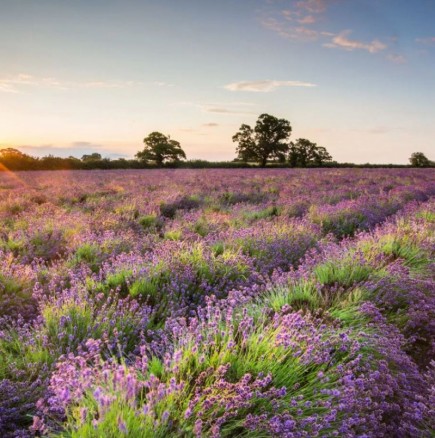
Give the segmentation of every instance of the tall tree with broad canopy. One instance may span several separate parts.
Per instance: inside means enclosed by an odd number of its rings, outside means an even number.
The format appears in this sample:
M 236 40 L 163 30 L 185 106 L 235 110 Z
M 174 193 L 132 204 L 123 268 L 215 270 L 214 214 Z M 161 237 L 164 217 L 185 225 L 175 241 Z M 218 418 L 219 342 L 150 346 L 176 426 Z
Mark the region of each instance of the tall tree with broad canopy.
M 145 162 L 154 161 L 159 166 L 168 161 L 171 162 L 177 162 L 186 157 L 185 153 L 181 147 L 178 141 L 170 139 L 170 136 L 166 136 L 159 132 L 152 132 L 143 140 L 145 145 L 144 149 L 136 154 L 136 157 L 141 161 Z
M 427 167 L 431 165 L 431 161 L 421 152 L 413 152 L 409 160 L 411 164 L 411 166 L 416 167 Z
M 324 163 L 331 162 L 332 158 L 325 148 L 314 143 L 306 139 L 301 138 L 290 144 L 289 161 L 292 167 L 322 166 Z
M 267 160 L 273 158 L 282 161 L 285 157 L 289 149 L 289 145 L 287 141 L 289 139 L 292 129 L 289 121 L 284 119 L 279 119 L 268 114 L 261 114 L 258 118 L 254 129 L 246 124 L 242 124 L 238 132 L 232 138 L 233 142 L 238 142 L 237 150 L 239 159 L 246 161 L 257 161 L 262 167 L 266 166 Z

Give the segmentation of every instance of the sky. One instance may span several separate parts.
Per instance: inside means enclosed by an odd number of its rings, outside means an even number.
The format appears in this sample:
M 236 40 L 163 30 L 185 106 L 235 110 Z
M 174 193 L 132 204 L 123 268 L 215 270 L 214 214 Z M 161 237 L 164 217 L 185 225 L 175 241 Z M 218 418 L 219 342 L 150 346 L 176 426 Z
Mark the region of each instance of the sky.
M 15 147 L 31 155 L 81 156 L 90 152 L 98 152 L 107 157 L 130 157 L 143 148 L 143 138 L 153 131 L 159 131 L 180 142 L 189 159 L 228 160 L 235 158 L 235 147 L 232 138 L 243 122 L 253 126 L 260 114 L 266 113 L 289 120 L 293 129 L 291 139 L 306 138 L 326 148 L 336 161 L 362 163 L 406 163 L 412 152 L 419 151 L 435 160 L 435 0 L 30 0 L 0 0 L 0 147 Z

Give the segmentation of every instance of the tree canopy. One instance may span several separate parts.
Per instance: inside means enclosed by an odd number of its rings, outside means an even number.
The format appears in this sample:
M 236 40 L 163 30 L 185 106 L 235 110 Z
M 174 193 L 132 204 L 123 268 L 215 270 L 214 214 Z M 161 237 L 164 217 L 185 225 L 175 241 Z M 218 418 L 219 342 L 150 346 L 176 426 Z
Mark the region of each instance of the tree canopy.
M 332 157 L 323 146 L 317 146 L 317 144 L 303 138 L 300 138 L 294 142 L 290 142 L 289 161 L 292 167 L 322 166 L 324 164 L 332 161 Z
M 0 149 L 0 163 L 2 168 L 13 170 L 24 170 L 32 167 L 33 163 L 36 162 L 34 158 L 14 148 L 6 148 Z
M 421 152 L 413 152 L 409 160 L 412 166 L 415 167 L 427 167 L 431 165 L 431 161 Z
M 0 149 L 0 158 L 3 160 L 7 160 L 7 159 L 11 160 L 15 159 L 16 160 L 22 159 L 31 158 L 30 156 L 14 148 L 8 147 L 6 148 Z
M 81 159 L 83 161 L 87 161 L 102 160 L 102 155 L 99 153 L 93 152 L 95 153 L 87 154 L 83 155 Z
M 242 124 L 238 132 L 232 138 L 233 142 L 239 143 L 237 149 L 238 157 L 243 161 L 255 161 L 264 167 L 268 159 L 273 158 L 284 161 L 290 145 L 287 142 L 290 136 L 292 129 L 289 121 L 284 119 L 279 119 L 268 114 L 261 114 L 258 118 L 254 129 L 246 124 Z
M 136 154 L 137 159 L 144 162 L 154 161 L 159 166 L 168 161 L 171 162 L 177 162 L 186 157 L 185 153 L 181 147 L 179 142 L 159 132 L 152 132 L 143 140 L 145 145 L 144 149 Z

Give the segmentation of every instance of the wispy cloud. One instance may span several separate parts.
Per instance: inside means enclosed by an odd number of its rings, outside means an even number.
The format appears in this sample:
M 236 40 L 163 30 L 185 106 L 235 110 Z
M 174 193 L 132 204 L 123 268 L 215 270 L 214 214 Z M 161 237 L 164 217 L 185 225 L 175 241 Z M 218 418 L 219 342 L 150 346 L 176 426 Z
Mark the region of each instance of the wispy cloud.
M 208 123 L 202 124 L 203 127 L 215 127 L 219 126 L 219 124 L 214 122 L 212 122 Z
M 340 32 L 330 32 L 329 29 L 325 29 L 326 22 L 325 17 L 329 6 L 341 0 L 293 0 L 289 2 L 290 6 L 285 9 L 276 10 L 276 5 L 263 15 L 261 19 L 262 25 L 284 38 L 297 41 L 317 41 L 325 47 L 342 49 L 348 51 L 352 51 L 359 50 L 374 54 L 381 52 L 389 48 L 386 43 L 375 38 L 368 42 L 349 37 L 351 30 L 344 30 Z M 400 63 L 404 63 L 404 58 L 392 53 L 387 59 L 393 62 Z M 427 44 L 430 39 L 424 39 Z
M 397 128 L 385 126 L 375 126 L 370 128 L 364 129 L 351 129 L 352 132 L 365 133 L 365 134 L 380 135 L 386 134 L 397 130 Z
M 130 81 L 98 81 L 94 80 L 82 81 L 77 81 L 63 80 L 52 77 L 40 77 L 22 73 L 14 76 L 0 77 L 0 92 L 9 93 L 20 93 L 32 88 L 50 88 L 60 90 L 65 90 L 81 88 L 91 89 L 124 88 L 132 87 L 141 84 L 140 82 Z
M 155 85 L 159 87 L 174 87 L 175 85 L 171 83 L 169 83 L 162 81 L 155 81 L 154 80 L 153 85 Z
M 232 101 L 230 102 L 211 102 L 198 105 L 201 110 L 205 112 L 223 115 L 249 115 L 256 114 L 256 112 L 251 110 L 255 105 L 253 103 L 240 101 Z
M 427 45 L 435 45 L 435 36 L 433 37 L 417 38 L 415 41 L 420 44 Z
M 387 55 L 387 59 L 392 62 L 398 64 L 405 64 L 407 61 L 406 57 L 400 54 L 392 53 L 391 53 Z
M 313 24 L 317 21 L 315 17 L 312 15 L 308 15 L 298 19 L 298 23 L 303 24 Z
M 280 11 L 276 15 L 276 11 L 263 17 L 261 21 L 263 26 L 275 32 L 284 38 L 296 40 L 316 40 L 319 36 L 319 31 L 312 26 L 322 20 L 323 15 L 327 8 L 327 4 L 335 0 L 301 0 L 292 2 L 291 7 Z
M 300 10 L 305 10 L 311 13 L 321 13 L 325 11 L 328 3 L 331 3 L 331 0 L 301 0 L 296 3 L 297 8 Z
M 142 84 L 141 82 L 131 81 L 85 81 L 83 82 L 65 82 L 66 88 L 128 88 Z
M 302 0 L 294 2 L 294 6 L 290 9 L 286 9 L 282 11 L 282 15 L 289 21 L 293 21 L 297 22 L 301 24 L 314 24 L 320 19 L 321 15 L 325 12 L 327 7 L 328 1 L 324 0 Z
M 61 87 L 60 83 L 56 79 L 49 77 L 40 78 L 38 79 L 33 76 L 26 74 L 18 74 L 18 75 L 0 78 L 0 91 L 10 93 L 19 93 L 21 88 L 34 86 L 57 87 Z
M 202 112 L 218 114 L 219 115 L 249 115 L 256 114 L 256 112 L 250 110 L 254 105 L 253 103 L 245 102 L 215 102 L 201 103 L 195 102 L 184 101 L 180 102 L 175 102 L 171 105 L 173 106 L 190 107 L 199 108 Z
M 262 20 L 263 26 L 271 30 L 276 33 L 280 36 L 287 39 L 298 40 L 313 40 L 317 39 L 319 35 L 318 31 L 309 28 L 304 26 L 298 25 L 290 25 L 286 22 L 272 17 L 269 17 Z
M 351 32 L 350 30 L 346 30 L 333 37 L 331 42 L 323 44 L 325 47 L 332 48 L 339 48 L 350 51 L 355 50 L 365 50 L 371 53 L 377 53 L 387 48 L 387 45 L 376 39 L 375 39 L 368 43 L 358 40 L 348 38 Z
M 238 109 L 229 107 L 221 107 L 204 105 L 203 107 L 202 105 L 202 110 L 209 113 L 222 114 L 230 115 L 237 114 L 255 114 L 255 112 L 244 110 L 246 109 Z
M 232 91 L 238 91 L 261 92 L 270 92 L 275 90 L 281 87 L 314 87 L 317 85 L 312 83 L 307 82 L 295 81 L 288 81 L 266 80 L 259 80 L 255 81 L 244 81 L 236 82 L 225 85 L 225 89 Z

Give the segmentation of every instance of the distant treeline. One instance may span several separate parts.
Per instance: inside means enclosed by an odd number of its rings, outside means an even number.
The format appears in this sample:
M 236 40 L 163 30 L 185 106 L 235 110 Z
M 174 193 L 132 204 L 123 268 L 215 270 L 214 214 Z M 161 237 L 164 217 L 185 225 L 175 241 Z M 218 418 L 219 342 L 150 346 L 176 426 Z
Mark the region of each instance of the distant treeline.
M 184 168 L 188 169 L 211 168 L 258 168 L 258 163 L 243 162 L 239 160 L 229 161 L 220 161 L 194 160 L 170 162 L 159 165 L 142 161 L 137 159 L 130 159 L 120 158 L 116 159 L 104 158 L 99 154 L 95 153 L 88 155 L 84 155 L 81 159 L 74 157 L 63 158 L 50 155 L 41 158 L 28 155 L 16 149 L 10 148 L 0 150 L 0 171 L 9 170 L 17 171 L 26 170 L 53 170 L 120 169 L 145 169 L 168 168 Z M 352 167 L 355 168 L 399 168 L 414 167 L 410 165 L 390 164 L 368 164 L 340 163 L 332 161 L 323 164 L 321 166 L 309 165 L 305 167 L 346 168 Z M 269 168 L 291 168 L 300 166 L 293 166 L 289 163 L 283 163 L 276 161 L 268 161 L 266 165 Z M 435 167 L 432 161 L 428 167 Z

